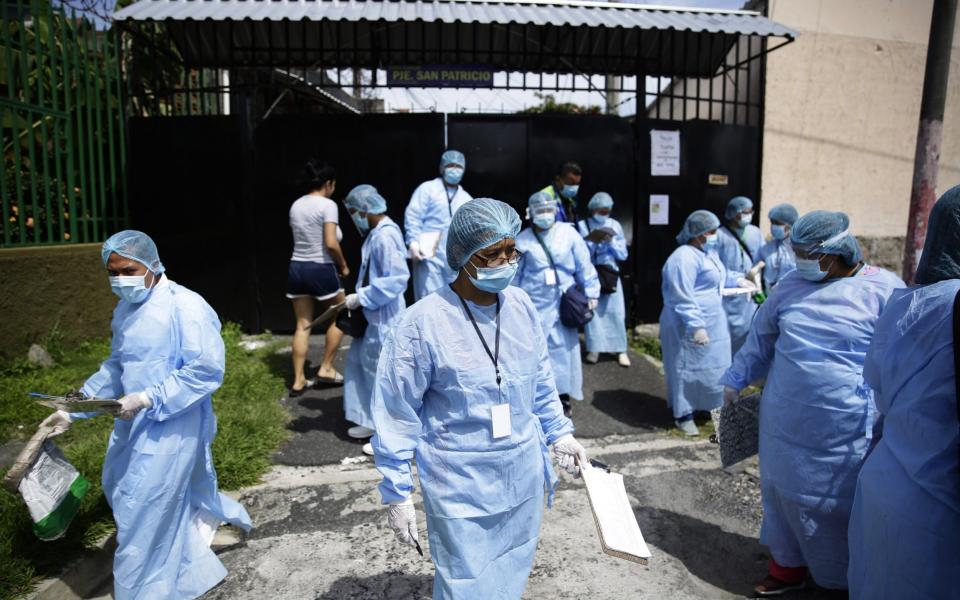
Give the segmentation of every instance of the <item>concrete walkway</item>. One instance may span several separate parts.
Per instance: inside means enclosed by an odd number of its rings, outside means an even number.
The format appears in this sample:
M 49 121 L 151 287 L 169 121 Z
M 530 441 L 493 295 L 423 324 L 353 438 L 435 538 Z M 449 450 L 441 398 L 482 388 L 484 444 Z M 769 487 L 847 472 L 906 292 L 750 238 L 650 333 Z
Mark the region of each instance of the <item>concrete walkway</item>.
M 765 574 L 767 555 L 756 539 L 761 516 L 755 461 L 730 474 L 720 470 L 716 446 L 705 440 L 687 440 L 671 432 L 672 418 L 665 404 L 663 376 L 654 363 L 634 353 L 632 369 L 622 369 L 608 356 L 596 365 L 584 365 L 586 402 L 574 404 L 574 422 L 589 453 L 623 474 L 637 519 L 654 556 L 646 567 L 602 554 L 583 483 L 563 475 L 553 509 L 545 512 L 537 558 L 523 598 L 531 599 L 749 598 L 753 583 Z M 403 599 L 431 597 L 433 571 L 420 495 L 415 493 L 424 557 L 398 543 L 388 527 L 376 487 L 380 477 L 370 459 L 361 455 L 359 443 L 347 438 L 340 387 L 311 390 L 299 398 L 283 400 L 293 417 L 289 427 L 295 434 L 277 453 L 274 466 L 261 485 L 241 491 L 240 496 L 256 526 L 242 542 L 219 552 L 230 573 L 227 579 L 205 597 L 217 599 Z M 817 592 L 803 592 L 786 598 L 821 598 Z M 312 340 L 314 366 L 322 339 Z

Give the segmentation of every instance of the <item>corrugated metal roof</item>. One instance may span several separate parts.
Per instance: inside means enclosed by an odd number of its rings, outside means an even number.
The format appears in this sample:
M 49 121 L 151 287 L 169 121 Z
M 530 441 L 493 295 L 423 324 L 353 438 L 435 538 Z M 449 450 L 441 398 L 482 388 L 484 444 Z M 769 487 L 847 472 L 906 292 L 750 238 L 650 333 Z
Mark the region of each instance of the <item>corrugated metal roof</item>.
M 382 68 L 386 65 L 435 64 L 485 64 L 504 71 L 529 72 L 705 77 L 714 75 L 738 40 L 747 39 L 749 46 L 743 58 L 755 58 L 764 52 L 761 40 L 770 37 L 785 38 L 782 43 L 791 42 L 797 33 L 756 13 L 744 11 L 679 10 L 621 3 L 495 0 L 141 0 L 115 14 L 115 20 L 128 29 L 149 22 L 162 22 L 187 62 L 193 66 L 351 68 Z
M 388 21 L 497 24 L 509 23 L 545 26 L 600 27 L 628 29 L 689 31 L 793 38 L 797 35 L 795 31 L 751 11 L 688 10 L 621 3 L 484 0 L 142 0 L 119 11 L 113 17 L 119 21 L 248 20 L 259 21 Z

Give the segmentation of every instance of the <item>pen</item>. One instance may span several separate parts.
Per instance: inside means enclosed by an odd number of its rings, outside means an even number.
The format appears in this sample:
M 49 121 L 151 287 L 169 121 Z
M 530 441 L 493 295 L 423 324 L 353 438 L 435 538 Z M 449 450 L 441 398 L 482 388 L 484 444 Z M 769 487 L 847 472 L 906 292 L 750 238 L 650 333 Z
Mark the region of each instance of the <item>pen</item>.
M 422 558 L 424 556 L 423 553 L 422 549 L 418 541 L 419 540 L 414 540 L 416 549 Z
M 610 472 L 610 468 L 605 464 L 601 462 L 592 459 L 589 460 L 591 466 L 604 470 L 609 473 Z

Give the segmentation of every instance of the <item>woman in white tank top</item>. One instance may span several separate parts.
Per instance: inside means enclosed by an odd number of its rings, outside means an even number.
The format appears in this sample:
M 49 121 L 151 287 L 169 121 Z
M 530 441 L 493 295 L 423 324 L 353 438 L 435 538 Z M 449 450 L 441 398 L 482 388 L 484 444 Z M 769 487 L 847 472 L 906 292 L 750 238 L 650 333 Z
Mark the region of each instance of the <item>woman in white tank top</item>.
M 294 244 L 288 272 L 287 297 L 291 299 L 297 322 L 292 344 L 292 355 L 294 378 L 290 393 L 291 397 L 298 396 L 315 381 L 306 379 L 304 367 L 309 346 L 310 324 L 313 320 L 317 301 L 321 312 L 330 306 L 345 301 L 339 277 L 346 277 L 350 272 L 340 246 L 342 234 L 338 224 L 338 206 L 329 198 L 335 191 L 336 175 L 334 168 L 328 163 L 311 159 L 305 165 L 303 175 L 304 188 L 308 192 L 292 204 L 289 215 Z M 342 375 L 333 368 L 333 362 L 343 334 L 331 319 L 325 335 L 325 350 L 323 360 L 317 373 L 317 380 L 327 383 L 343 383 Z

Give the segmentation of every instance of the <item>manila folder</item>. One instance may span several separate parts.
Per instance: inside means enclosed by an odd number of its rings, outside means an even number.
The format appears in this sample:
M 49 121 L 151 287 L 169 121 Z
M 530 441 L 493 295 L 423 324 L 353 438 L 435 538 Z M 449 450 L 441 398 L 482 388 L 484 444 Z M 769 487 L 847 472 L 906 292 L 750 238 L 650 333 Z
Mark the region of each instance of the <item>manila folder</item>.
M 617 473 L 609 473 L 604 469 L 589 467 L 581 470 L 585 482 L 592 511 L 603 551 L 609 555 L 646 565 L 651 555 L 645 542 L 626 493 L 622 475 Z

